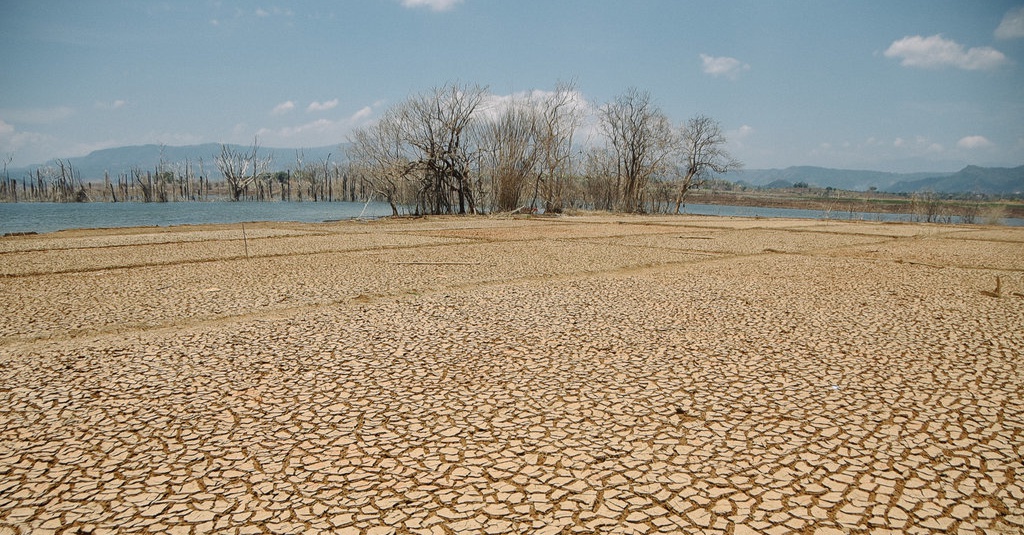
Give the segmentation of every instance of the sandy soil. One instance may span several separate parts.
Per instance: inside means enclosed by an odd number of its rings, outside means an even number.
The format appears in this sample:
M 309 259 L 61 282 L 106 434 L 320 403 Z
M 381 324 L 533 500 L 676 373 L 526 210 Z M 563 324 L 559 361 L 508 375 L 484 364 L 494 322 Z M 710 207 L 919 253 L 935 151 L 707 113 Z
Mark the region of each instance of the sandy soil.
M 0 533 L 344 533 L 348 534 L 577 533 L 1022 533 L 1024 519 L 1024 229 L 703 217 L 585 216 L 535 219 L 447 218 L 318 224 L 253 224 L 216 226 L 78 231 L 0 239 Z

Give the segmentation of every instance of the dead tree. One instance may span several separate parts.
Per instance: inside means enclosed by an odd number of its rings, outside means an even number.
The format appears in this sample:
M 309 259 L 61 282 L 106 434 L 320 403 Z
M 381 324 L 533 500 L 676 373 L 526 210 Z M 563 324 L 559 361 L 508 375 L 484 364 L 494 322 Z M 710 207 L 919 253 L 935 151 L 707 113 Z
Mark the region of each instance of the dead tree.
M 237 201 L 242 199 L 250 185 L 254 183 L 259 175 L 268 168 L 271 162 L 271 157 L 259 157 L 259 141 L 255 141 L 247 151 L 238 150 L 228 145 L 221 145 L 221 152 L 216 158 L 216 165 L 224 177 L 229 189 L 230 200 Z
M 354 166 L 370 178 L 374 190 L 392 205 L 392 209 L 397 213 L 397 204 L 413 204 L 418 213 L 440 214 L 445 213 L 476 213 L 477 201 L 472 176 L 474 115 L 485 94 L 484 88 L 449 84 L 441 88 L 412 97 L 387 112 L 376 125 L 356 130 L 351 137 L 352 147 L 350 154 Z
M 470 127 L 474 119 L 474 114 L 483 99 L 486 90 L 478 86 L 463 86 L 456 84 L 449 84 L 441 88 L 413 97 L 398 107 L 397 114 L 400 140 L 412 150 L 420 181 L 418 193 L 418 206 L 424 212 L 433 214 L 450 213 L 475 213 L 477 209 L 470 173 L 471 151 Z
M 678 169 L 682 171 L 677 184 L 677 194 L 675 200 L 675 213 L 679 213 L 686 195 L 690 190 L 701 186 L 716 173 L 724 173 L 742 168 L 742 163 L 731 156 L 724 146 L 726 141 L 719 124 L 707 116 L 699 115 L 688 120 L 680 134 L 684 159 L 683 165 Z
M 538 115 L 533 103 L 527 98 L 516 98 L 494 118 L 482 126 L 481 140 L 483 163 L 481 171 L 490 177 L 491 188 L 494 210 L 508 212 L 521 208 L 521 201 L 532 178 L 537 175 L 538 145 Z
M 372 192 L 390 205 L 393 215 L 399 215 L 398 205 L 408 204 L 410 200 L 402 195 L 407 190 L 406 186 L 415 167 L 401 138 L 396 116 L 392 113 L 387 113 L 376 125 L 355 130 L 349 139 L 348 157 L 353 167 L 366 177 Z
M 653 175 L 666 172 L 672 155 L 679 148 L 678 137 L 672 129 L 666 116 L 651 100 L 650 95 L 634 88 L 629 90 L 601 108 L 599 117 L 602 130 L 606 137 L 611 155 L 615 158 L 616 209 L 627 212 L 645 212 L 644 193 L 648 182 Z
M 537 144 L 537 171 L 533 194 L 532 207 L 536 208 L 538 196 L 543 195 L 545 213 L 560 212 L 566 206 L 569 184 L 569 178 L 573 172 L 573 145 L 574 135 L 581 123 L 583 115 L 582 98 L 575 90 L 573 84 L 559 84 L 554 93 L 540 98 L 538 103 Z

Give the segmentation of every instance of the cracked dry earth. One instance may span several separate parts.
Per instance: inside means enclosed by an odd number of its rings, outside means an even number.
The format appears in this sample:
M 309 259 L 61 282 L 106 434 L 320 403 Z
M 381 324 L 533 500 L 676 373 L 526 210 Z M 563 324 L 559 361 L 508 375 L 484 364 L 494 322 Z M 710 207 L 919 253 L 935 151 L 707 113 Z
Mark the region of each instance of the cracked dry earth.
M 593 216 L 550 219 L 438 218 L 361 223 L 248 225 L 246 241 L 235 226 L 80 231 L 0 239 L 0 534 L 205 533 L 479 534 L 688 533 L 1021 533 L 1024 528 L 1024 229 L 814 221 Z

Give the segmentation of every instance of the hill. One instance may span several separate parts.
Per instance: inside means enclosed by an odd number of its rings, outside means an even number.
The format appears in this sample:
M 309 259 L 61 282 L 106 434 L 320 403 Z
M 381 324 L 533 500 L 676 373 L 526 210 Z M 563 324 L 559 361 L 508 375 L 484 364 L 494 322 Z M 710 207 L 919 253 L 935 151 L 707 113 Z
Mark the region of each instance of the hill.
M 873 187 L 887 192 L 894 184 L 904 181 L 935 177 L 937 173 L 897 173 L 863 170 L 836 169 L 810 166 L 794 166 L 783 169 L 762 169 L 742 170 L 726 174 L 724 178 L 735 181 L 741 181 L 755 186 L 768 187 L 790 187 L 796 183 L 805 183 L 811 186 L 825 188 L 829 187 L 846 190 L 864 191 Z
M 1024 166 L 1012 168 L 986 168 L 975 166 L 968 166 L 953 174 L 899 182 L 893 185 L 890 190 L 896 192 L 907 192 L 930 191 L 940 193 L 978 193 L 991 195 L 998 194 L 1019 194 L 1024 193 Z

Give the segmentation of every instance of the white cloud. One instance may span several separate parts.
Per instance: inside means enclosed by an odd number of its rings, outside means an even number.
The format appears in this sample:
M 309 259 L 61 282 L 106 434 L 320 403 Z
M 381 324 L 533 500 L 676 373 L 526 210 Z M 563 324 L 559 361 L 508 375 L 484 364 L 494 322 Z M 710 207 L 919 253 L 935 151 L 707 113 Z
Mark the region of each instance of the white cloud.
M 518 102 L 537 101 L 543 101 L 556 96 L 557 92 L 544 89 L 535 89 L 527 91 L 519 91 L 509 94 L 499 94 L 487 93 L 476 112 L 479 117 L 485 120 L 494 120 Z M 567 94 L 566 108 L 581 118 L 581 125 L 575 134 L 579 140 L 586 142 L 599 132 L 597 125 L 597 108 L 589 102 L 584 94 L 577 90 L 572 90 Z
M 305 133 L 316 132 L 323 132 L 329 129 L 335 123 L 326 119 L 319 119 L 302 125 L 290 127 L 285 127 L 277 131 L 278 136 L 287 138 L 294 137 Z M 258 134 L 269 132 L 262 128 Z
M 734 81 L 744 71 L 749 70 L 750 66 L 735 58 L 729 57 L 715 57 L 701 53 L 700 57 L 702 61 L 702 71 L 714 77 L 718 77 L 723 76 Z
M 295 103 L 290 100 L 281 103 L 277 105 L 272 109 L 271 113 L 275 115 L 281 115 L 286 113 L 290 111 L 295 108 Z
M 246 139 L 247 137 L 251 141 L 253 133 L 248 124 L 244 122 L 236 123 L 232 128 L 231 140 L 236 140 L 236 142 L 247 143 Z
M 908 36 L 893 42 L 884 53 L 885 57 L 901 59 L 900 65 L 907 67 L 928 68 L 954 67 L 966 70 L 988 70 L 996 68 L 1008 62 L 1004 54 L 991 47 L 976 47 L 965 50 L 964 46 L 950 39 L 945 39 L 940 33 L 929 37 L 915 36 Z
M 993 146 L 993 143 L 983 136 L 977 135 L 962 137 L 956 144 L 958 148 L 967 149 L 972 149 L 985 148 Z
M 505 95 L 487 94 L 482 102 L 478 112 L 483 117 L 489 119 L 497 118 L 503 112 L 517 102 L 537 101 L 541 102 L 555 97 L 558 92 L 538 89 L 528 91 L 521 91 Z M 575 90 L 568 94 L 568 107 L 576 112 L 582 114 L 597 112 L 580 92 Z
M 725 136 L 728 144 L 736 148 L 745 148 L 745 141 L 749 139 L 755 132 L 755 128 L 745 124 L 734 130 L 725 131 Z
M 128 103 L 124 100 L 118 99 L 111 102 L 96 102 L 95 107 L 102 110 L 114 110 L 122 108 Z
M 13 156 L 16 165 L 26 165 L 35 160 L 41 161 L 50 157 L 49 153 L 51 149 L 49 145 L 52 140 L 49 136 L 40 133 L 19 131 L 15 126 L 0 118 L 0 157 Z
M 273 7 L 268 10 L 261 7 L 256 9 L 254 13 L 258 17 L 263 18 L 267 18 L 271 16 L 281 16 L 292 17 L 294 14 L 291 9 L 284 9 L 277 7 Z
M 599 142 L 604 137 L 599 126 L 597 106 L 588 101 L 584 95 L 577 90 L 571 90 L 567 96 L 567 108 L 579 118 L 579 123 L 574 133 L 574 143 L 580 143 L 588 146 Z M 541 102 L 555 97 L 558 92 L 539 89 L 527 91 L 520 91 L 505 95 L 487 94 L 475 113 L 484 120 L 494 120 L 515 103 L 520 103 L 532 101 Z
M 927 137 L 918 135 L 911 139 L 901 137 L 897 137 L 892 141 L 891 146 L 896 149 L 895 154 L 906 155 L 916 155 L 937 154 L 945 152 L 945 147 L 941 144 L 932 140 Z M 859 146 L 859 148 L 866 148 L 883 147 L 887 145 L 872 136 L 866 143 Z
M 196 134 L 190 133 L 159 131 L 152 130 L 139 138 L 150 143 L 154 143 L 158 145 L 162 144 L 171 146 L 190 145 L 202 143 L 206 140 L 201 136 Z M 122 140 L 116 145 L 125 145 L 130 143 Z
M 371 116 L 373 112 L 373 108 L 370 106 L 365 106 L 352 115 L 349 119 L 350 122 L 355 123 L 362 121 L 366 119 Z
M 401 2 L 402 6 L 410 8 L 427 7 L 433 11 L 445 11 L 451 9 L 456 5 L 462 2 L 462 0 L 402 0 Z
M 1002 39 L 1007 39 L 1020 38 L 1024 37 L 1024 5 L 1010 10 L 1005 15 L 995 31 L 995 37 Z
M 326 111 L 335 108 L 339 104 L 339 100 L 336 98 L 329 101 L 322 102 L 313 101 L 307 108 L 306 112 L 311 112 Z
M 930 153 L 935 154 L 943 152 L 946 149 L 939 143 L 931 141 L 930 139 L 924 136 L 919 135 L 915 137 L 914 144 L 908 147 L 910 150 L 917 153 Z
M 236 126 L 233 139 L 244 139 L 255 134 L 265 146 L 298 147 L 322 146 L 343 141 L 353 128 L 361 126 L 371 120 L 384 101 L 377 101 L 370 105 L 362 107 L 347 117 L 339 119 L 320 118 L 300 124 L 259 128 L 254 131 L 248 129 L 247 125 L 241 124 Z M 331 103 L 327 109 L 335 108 L 336 104 Z

